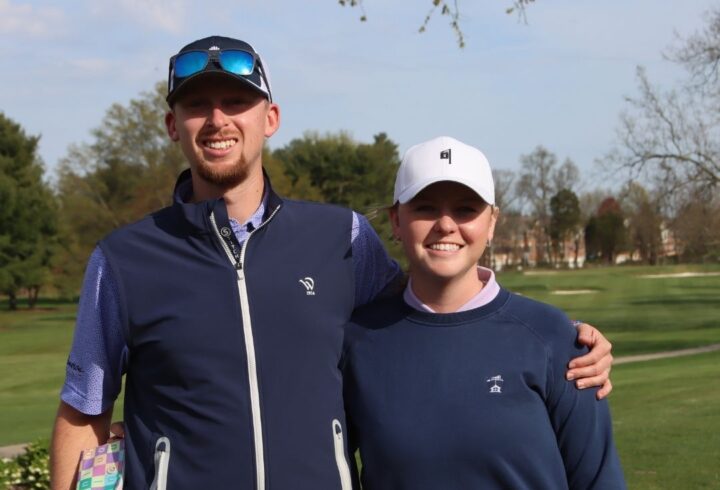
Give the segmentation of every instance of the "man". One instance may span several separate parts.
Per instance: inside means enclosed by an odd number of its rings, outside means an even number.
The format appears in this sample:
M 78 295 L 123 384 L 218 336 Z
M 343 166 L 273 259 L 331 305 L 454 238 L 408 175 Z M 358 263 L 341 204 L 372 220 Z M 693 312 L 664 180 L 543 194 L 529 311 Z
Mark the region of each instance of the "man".
M 399 276 L 399 266 L 389 258 L 367 220 L 351 211 L 335 206 L 285 200 L 274 194 L 260 162 L 264 143 L 280 126 L 280 111 L 273 98 L 265 64 L 252 46 L 242 41 L 216 36 L 189 43 L 170 62 L 166 124 L 170 138 L 179 143 L 191 168 L 179 177 L 173 205 L 110 234 L 100 242 L 89 262 L 51 448 L 53 489 L 70 489 L 80 451 L 107 441 L 113 405 L 125 372 L 126 488 L 211 488 L 320 490 L 346 488 L 347 468 L 342 383 L 338 370 L 344 325 L 354 307 L 365 304 Z M 605 383 L 610 364 L 609 345 L 591 326 L 583 333 L 596 348 L 586 357 L 575 377 L 590 375 L 589 383 Z

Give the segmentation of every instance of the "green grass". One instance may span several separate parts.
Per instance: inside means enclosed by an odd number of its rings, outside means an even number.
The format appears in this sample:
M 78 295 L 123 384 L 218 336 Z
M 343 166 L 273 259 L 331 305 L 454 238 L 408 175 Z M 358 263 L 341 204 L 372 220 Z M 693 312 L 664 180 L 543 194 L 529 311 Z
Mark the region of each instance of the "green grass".
M 626 355 L 680 349 L 720 342 L 720 275 L 715 276 L 676 278 L 645 278 L 640 276 L 651 274 L 669 274 L 685 272 L 720 272 L 720 264 L 658 267 L 640 267 L 636 266 L 586 269 L 560 272 L 548 271 L 531 271 L 530 275 L 517 272 L 505 272 L 498 274 L 498 281 L 509 289 L 535 299 L 556 305 L 565 311 L 571 318 L 583 320 L 596 326 L 614 343 L 614 355 Z M 552 293 L 558 290 L 592 290 L 596 293 L 561 296 Z
M 0 445 L 29 442 L 40 437 L 49 437 L 54 416 L 59 399 L 58 394 L 64 378 L 66 357 L 71 343 L 76 307 L 72 304 L 58 304 L 41 302 L 36 310 L 30 311 L 23 308 L 15 312 L 1 310 L 0 315 L 0 398 Z
M 628 486 L 632 489 L 720 489 L 720 351 L 692 356 L 621 365 L 613 369 L 614 391 L 610 398 L 616 441 Z
M 611 398 L 616 438 L 629 487 L 635 489 L 720 488 L 720 351 L 701 355 L 617 366 L 613 370 L 614 391 Z M 720 272 L 720 265 L 663 267 L 623 267 L 569 271 L 548 275 L 526 275 L 516 272 L 500 273 L 499 282 L 513 291 L 562 307 L 571 317 L 585 320 L 599 327 L 614 342 L 614 354 L 620 355 L 669 350 L 720 342 L 720 276 L 688 278 L 646 279 L 640 275 L 691 271 L 702 272 Z M 74 304 L 45 301 L 34 311 L 0 311 L 0 445 L 28 442 L 50 434 L 71 341 L 76 308 Z M 594 295 L 556 296 L 552 290 L 597 289 Z M 122 418 L 119 410 L 114 419 Z

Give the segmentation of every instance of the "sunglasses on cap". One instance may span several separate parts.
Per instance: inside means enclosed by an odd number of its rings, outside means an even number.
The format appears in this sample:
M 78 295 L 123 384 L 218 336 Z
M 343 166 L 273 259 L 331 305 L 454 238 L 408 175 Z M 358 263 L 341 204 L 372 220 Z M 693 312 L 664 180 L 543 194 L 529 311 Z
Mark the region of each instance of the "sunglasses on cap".
M 171 60 L 172 74 L 177 78 L 185 78 L 198 73 L 204 71 L 211 61 L 216 62 L 224 71 L 234 75 L 246 77 L 251 75 L 254 71 L 256 66 L 260 68 L 258 71 L 264 82 L 269 99 L 272 100 L 269 88 L 269 84 L 262 68 L 262 63 L 256 54 L 248 51 L 236 49 L 232 49 L 216 50 L 196 50 L 184 52 L 174 56 Z

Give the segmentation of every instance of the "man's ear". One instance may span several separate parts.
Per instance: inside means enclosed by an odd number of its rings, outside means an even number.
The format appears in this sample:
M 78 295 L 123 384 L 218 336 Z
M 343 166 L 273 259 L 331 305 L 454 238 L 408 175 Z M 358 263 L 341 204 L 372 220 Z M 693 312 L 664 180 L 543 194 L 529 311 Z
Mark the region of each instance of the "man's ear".
M 172 141 L 178 142 L 179 137 L 176 126 L 176 118 L 173 110 L 171 110 L 166 113 L 165 118 L 165 122 L 168 135 Z
M 280 110 L 278 105 L 272 102 L 268 102 L 268 108 L 266 116 L 266 120 L 265 137 L 268 138 L 272 136 L 279 128 L 280 124 Z

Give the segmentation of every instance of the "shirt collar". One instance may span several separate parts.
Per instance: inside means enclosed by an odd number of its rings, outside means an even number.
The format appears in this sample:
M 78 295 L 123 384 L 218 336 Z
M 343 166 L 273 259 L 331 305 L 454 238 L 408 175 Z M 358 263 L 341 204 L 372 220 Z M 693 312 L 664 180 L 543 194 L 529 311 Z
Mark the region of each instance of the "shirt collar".
M 490 269 L 478 266 L 477 269 L 479 279 L 483 282 L 484 286 L 481 291 L 476 294 L 467 302 L 458 309 L 457 312 L 465 311 L 483 306 L 489 303 L 496 297 L 500 290 L 499 286 L 495 278 L 494 272 Z M 437 313 L 421 301 L 412 290 L 412 281 L 410 278 L 403 294 L 404 301 L 411 307 L 417 310 L 432 313 Z

